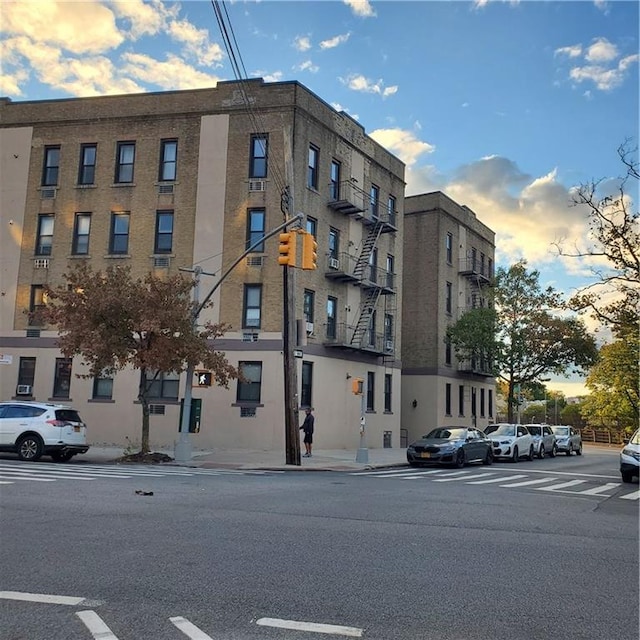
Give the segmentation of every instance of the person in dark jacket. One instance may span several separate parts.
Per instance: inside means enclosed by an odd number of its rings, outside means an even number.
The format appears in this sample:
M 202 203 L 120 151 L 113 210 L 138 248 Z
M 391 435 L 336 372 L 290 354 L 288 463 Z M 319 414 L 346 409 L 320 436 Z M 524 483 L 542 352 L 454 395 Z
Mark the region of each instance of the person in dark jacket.
M 303 457 L 312 457 L 312 447 L 314 428 L 314 417 L 312 413 L 312 409 L 309 407 L 305 409 L 305 418 L 300 430 L 304 431 L 304 439 L 303 441 L 305 446 L 306 452 Z

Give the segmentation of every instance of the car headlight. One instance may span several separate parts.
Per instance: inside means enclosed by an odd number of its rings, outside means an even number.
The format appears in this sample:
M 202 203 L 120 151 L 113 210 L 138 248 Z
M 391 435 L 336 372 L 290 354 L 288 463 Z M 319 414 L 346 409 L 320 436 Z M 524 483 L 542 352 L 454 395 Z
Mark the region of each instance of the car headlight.
M 509 440 L 503 440 L 499 442 L 499 444 L 504 445 L 510 445 L 511 443 L 511 441 Z

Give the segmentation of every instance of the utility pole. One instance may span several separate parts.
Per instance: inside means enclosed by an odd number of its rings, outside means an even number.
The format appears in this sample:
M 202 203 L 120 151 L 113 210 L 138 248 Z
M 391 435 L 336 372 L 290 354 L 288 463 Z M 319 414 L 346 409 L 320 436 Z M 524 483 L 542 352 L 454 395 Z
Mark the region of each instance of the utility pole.
M 359 447 L 356 453 L 356 457 L 355 462 L 367 464 L 369 460 L 368 453 L 368 449 L 366 443 L 366 412 L 367 380 L 362 380 L 362 388 L 360 414 L 360 425 L 359 429 L 360 437 Z

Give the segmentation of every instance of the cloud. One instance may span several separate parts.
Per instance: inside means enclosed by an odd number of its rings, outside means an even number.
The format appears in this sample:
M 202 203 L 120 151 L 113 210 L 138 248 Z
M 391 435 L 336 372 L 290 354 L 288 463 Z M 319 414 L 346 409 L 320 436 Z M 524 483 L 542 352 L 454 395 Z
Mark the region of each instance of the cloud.
M 161 88 L 165 90 L 173 90 L 203 88 L 215 86 L 220 78 L 195 69 L 176 56 L 169 54 L 166 61 L 159 61 L 149 56 L 142 54 L 127 53 L 122 56 L 123 64 L 122 71 L 132 78 Z
M 349 116 L 355 120 L 359 120 L 359 115 L 357 114 L 352 114 L 348 108 L 343 106 L 340 103 L 332 102 L 330 104 L 336 111 L 340 112 L 344 112 L 349 115 Z
M 573 45 L 559 48 L 554 51 L 554 55 L 565 55 L 570 58 L 574 58 L 579 57 L 582 53 L 582 45 Z
M 351 9 L 354 15 L 361 17 L 374 17 L 377 15 L 373 8 L 368 0 L 343 0 L 344 4 L 348 5 Z
M 362 75 L 354 74 L 345 78 L 339 78 L 342 83 L 346 85 L 350 89 L 356 91 L 381 95 L 384 98 L 394 94 L 398 91 L 398 86 L 383 87 L 384 84 L 382 80 L 374 82 Z
M 224 58 L 224 54 L 220 46 L 216 43 L 209 43 L 209 33 L 207 29 L 198 29 L 186 20 L 172 21 L 168 24 L 168 33 L 173 40 L 183 44 L 185 53 L 194 57 L 197 61 L 199 65 L 208 66 L 213 66 Z
M 370 135 L 374 140 L 399 157 L 407 166 L 413 166 L 422 155 L 431 153 L 435 150 L 434 146 L 417 138 L 413 132 L 396 128 L 389 129 L 378 129 L 371 132 Z
M 321 41 L 319 45 L 321 49 L 327 49 L 334 48 L 338 46 L 347 42 L 351 34 L 349 31 L 348 33 L 340 35 L 334 36 L 333 38 Z
M 297 36 L 294 40 L 293 47 L 299 51 L 304 52 L 310 50 L 312 45 L 308 36 Z
M 317 73 L 319 70 L 319 66 L 313 64 L 311 60 L 308 60 L 296 66 L 295 65 L 294 70 L 301 71 L 307 71 L 311 73 Z
M 135 40 L 143 36 L 156 35 L 166 28 L 167 21 L 176 18 L 179 10 L 178 4 L 171 7 L 156 0 L 145 2 L 141 0 L 113 0 L 111 4 L 117 16 L 129 23 L 130 27 L 126 34 L 128 39 Z
M 590 62 L 598 63 L 599 62 L 609 62 L 618 57 L 618 50 L 616 46 L 611 43 L 605 38 L 597 38 L 588 48 L 585 55 L 585 59 Z
M 627 72 L 631 65 L 638 62 L 640 58 L 639 54 L 633 54 L 619 61 L 617 67 L 608 69 L 599 65 L 589 65 L 581 67 L 575 67 L 571 69 L 569 74 L 570 78 L 577 83 L 588 82 L 593 82 L 597 89 L 604 91 L 610 91 L 622 85 L 625 79 Z

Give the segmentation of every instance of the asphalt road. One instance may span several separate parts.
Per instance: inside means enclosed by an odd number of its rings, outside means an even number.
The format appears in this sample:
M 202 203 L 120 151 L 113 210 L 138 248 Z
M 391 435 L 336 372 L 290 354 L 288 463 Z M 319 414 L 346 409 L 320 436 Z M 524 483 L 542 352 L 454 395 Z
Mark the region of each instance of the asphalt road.
M 371 473 L 301 472 L 255 474 L 138 468 L 77 468 L 74 477 L 60 465 L 29 465 L 5 459 L 0 474 L 23 478 L 0 488 L 0 637 L 4 640 L 253 640 L 337 640 L 347 637 L 387 640 L 638 640 L 638 498 L 638 484 L 622 485 L 617 470 L 617 451 L 604 451 L 586 456 L 468 468 L 459 476 L 457 470 L 399 469 Z M 46 596 L 67 596 L 76 600 L 44 602 Z

